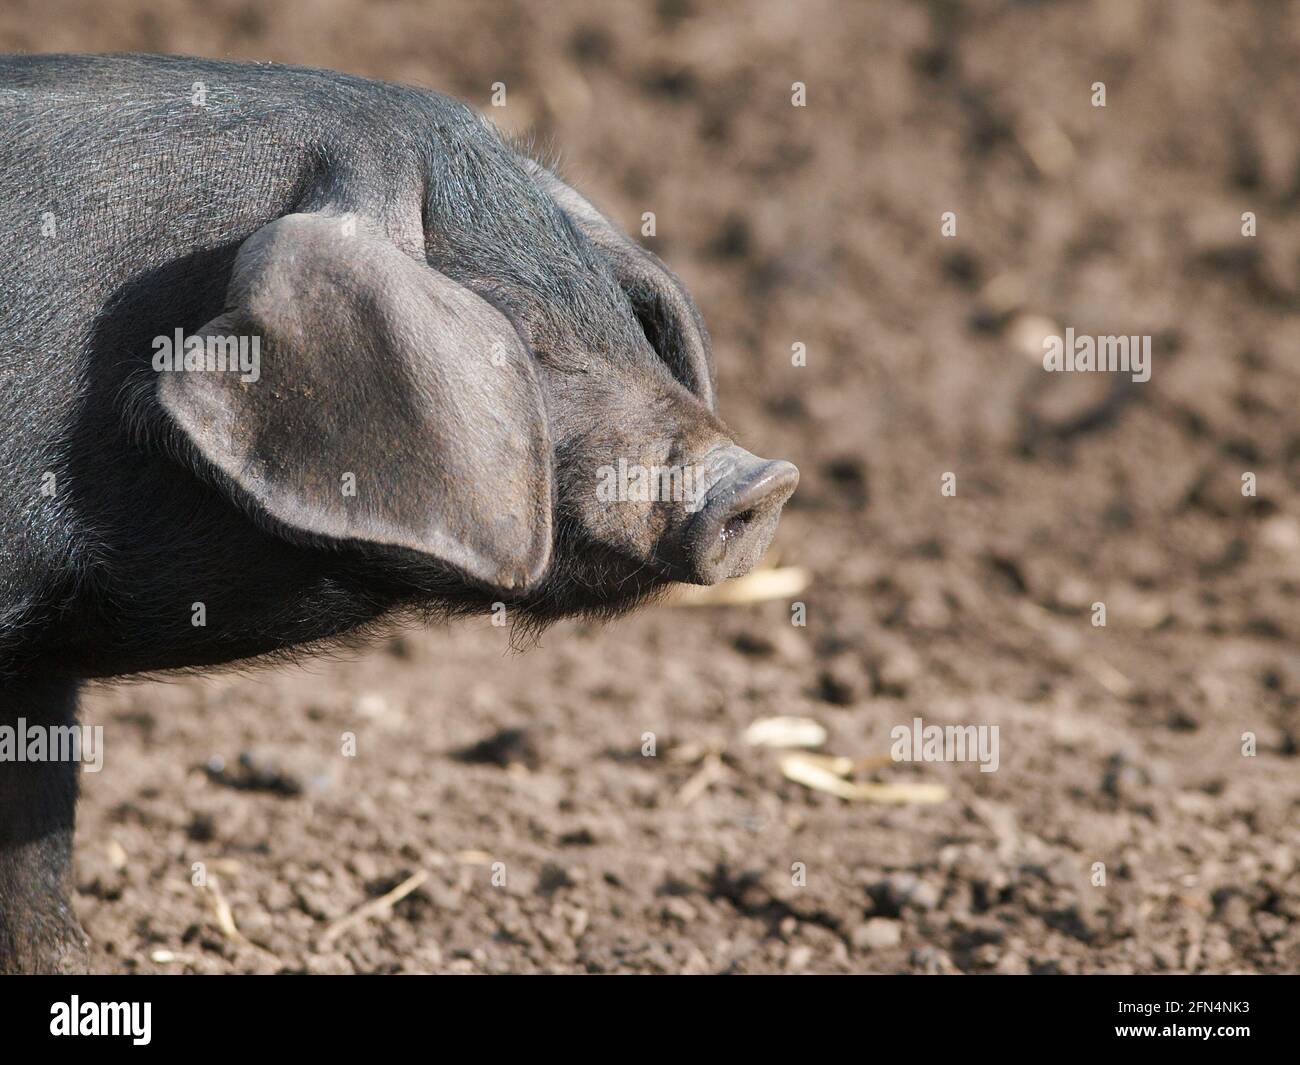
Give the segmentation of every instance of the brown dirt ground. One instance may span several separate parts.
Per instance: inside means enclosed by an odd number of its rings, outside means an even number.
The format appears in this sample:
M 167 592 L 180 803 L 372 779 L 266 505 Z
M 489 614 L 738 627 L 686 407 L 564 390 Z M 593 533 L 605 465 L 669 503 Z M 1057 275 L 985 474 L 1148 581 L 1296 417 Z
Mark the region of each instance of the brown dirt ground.
M 1300 425 L 1300 6 L 1232 3 L 799 3 L 383 4 L 13 0 L 0 13 L 0 44 L 9 50 L 156 50 L 306 63 L 444 88 L 561 147 L 569 176 L 629 227 L 656 211 L 655 247 L 691 284 L 714 334 L 725 417 L 757 452 L 791 458 L 805 474 L 774 548 L 782 564 L 808 567 L 807 627 L 792 627 L 788 602 L 709 609 L 658 608 L 605 628 L 562 624 L 524 655 L 487 622 L 398 635 L 355 656 L 293 669 L 97 689 L 84 701 L 87 721 L 107 726 L 107 765 L 84 780 L 75 899 L 102 971 L 948 972 L 1293 971 L 1300 969 Z M 1001 726 L 1001 770 L 984 775 L 971 765 L 889 766 L 875 779 L 943 782 L 953 797 L 942 805 L 891 807 L 847 802 L 783 779 L 773 755 L 742 743 L 747 723 L 771 714 L 809 715 L 827 726 L 830 751 L 861 758 L 886 754 L 892 726 L 912 720 Z M 1087 376 L 1044 375 L 1036 341 L 1054 328 L 1155 337 L 1152 381 L 1108 392 Z M 321 943 L 324 927 L 422 869 L 429 877 L 390 913 Z M 215 873 L 244 941 L 220 933 L 210 893 L 190 885 L 193 862 Z M 522 730 L 475 763 L 455 753 L 505 730 Z M 711 749 L 722 759 L 707 788 L 688 787 Z M 495 81 L 507 83 L 509 107 L 487 108 Z M 808 107 L 790 106 L 791 82 L 808 83 Z M 1259 236 L 1241 236 L 1241 212 L 1257 212 Z M 939 216 L 956 211 L 958 236 L 941 238 Z M 658 757 L 641 757 L 642 733 L 657 734 Z M 1107 627 L 1090 625 L 1092 602 L 1107 604 Z M 356 734 L 357 757 L 340 756 L 341 733 Z M 1257 474 L 1258 496 L 1241 496 L 1242 473 Z M 1089 105 L 1095 81 L 1106 82 L 1107 107 Z M 807 344 L 808 366 L 791 366 L 793 342 Z M 956 498 L 939 494 L 944 472 L 957 474 Z M 1258 756 L 1242 757 L 1242 733 L 1257 735 Z

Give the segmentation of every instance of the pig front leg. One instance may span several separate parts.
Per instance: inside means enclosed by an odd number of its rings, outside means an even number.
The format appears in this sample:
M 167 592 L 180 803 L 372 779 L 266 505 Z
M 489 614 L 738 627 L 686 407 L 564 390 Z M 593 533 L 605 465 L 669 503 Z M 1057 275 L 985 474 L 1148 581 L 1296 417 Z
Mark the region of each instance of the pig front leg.
M 17 760 L 16 751 L 0 742 L 0 973 L 49 973 L 85 971 L 88 960 L 85 937 L 70 904 L 71 859 L 79 767 L 75 761 Z M 0 726 L 6 738 L 16 735 L 22 718 L 24 728 L 75 726 L 77 689 L 72 680 L 26 683 L 0 682 Z

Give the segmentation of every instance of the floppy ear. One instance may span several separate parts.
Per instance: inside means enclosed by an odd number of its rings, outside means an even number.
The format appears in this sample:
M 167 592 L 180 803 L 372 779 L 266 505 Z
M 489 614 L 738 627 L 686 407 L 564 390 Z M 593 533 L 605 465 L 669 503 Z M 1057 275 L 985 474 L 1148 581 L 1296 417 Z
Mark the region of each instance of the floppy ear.
M 202 456 L 222 473 L 229 489 L 290 530 L 343 543 L 397 547 L 429 556 L 479 581 L 504 589 L 523 589 L 537 581 L 548 565 L 551 546 L 551 454 L 542 398 L 529 352 L 507 319 L 484 300 L 381 238 L 363 233 L 360 221 L 298 213 L 268 224 L 243 243 L 235 260 L 225 313 L 199 331 L 204 338 L 258 338 L 260 375 L 231 372 L 161 372 L 156 388 L 160 403 Z
M 536 182 L 546 191 L 580 232 L 606 255 L 616 277 L 629 300 L 651 344 L 676 377 L 712 411 L 716 413 L 716 381 L 709 340 L 699 311 L 682 282 L 658 257 L 628 237 L 577 192 L 540 165 L 530 160 L 527 167 Z

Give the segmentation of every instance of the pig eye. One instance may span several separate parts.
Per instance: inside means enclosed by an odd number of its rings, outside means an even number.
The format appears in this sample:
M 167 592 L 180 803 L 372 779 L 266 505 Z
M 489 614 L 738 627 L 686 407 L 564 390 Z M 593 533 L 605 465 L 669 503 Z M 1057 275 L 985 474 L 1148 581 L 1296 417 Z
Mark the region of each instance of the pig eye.
M 651 346 L 670 369 L 676 379 L 696 395 L 709 410 L 716 410 L 716 393 L 710 344 L 698 309 L 682 283 L 653 253 L 641 247 L 596 210 L 588 201 L 539 164 L 528 168 L 534 179 L 551 195 L 570 223 L 603 255 L 626 296 Z
M 696 369 L 690 365 L 687 339 L 684 335 L 679 317 L 673 314 L 660 293 L 653 289 L 631 288 L 626 293 L 636 318 L 650 346 L 678 380 L 693 391 L 697 390 Z

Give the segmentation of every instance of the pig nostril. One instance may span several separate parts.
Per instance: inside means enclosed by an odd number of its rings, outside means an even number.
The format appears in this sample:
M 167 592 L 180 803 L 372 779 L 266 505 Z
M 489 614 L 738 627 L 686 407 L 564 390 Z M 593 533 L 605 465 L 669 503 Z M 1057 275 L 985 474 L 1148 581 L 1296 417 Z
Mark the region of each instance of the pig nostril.
M 733 516 L 725 522 L 720 534 L 721 542 L 726 543 L 741 533 L 750 520 L 755 516 L 752 508 L 738 515 Z
M 702 508 L 688 521 L 673 549 L 681 552 L 684 564 L 680 570 L 691 583 L 710 584 L 749 572 L 759 560 L 773 537 L 781 509 L 798 482 L 798 471 L 789 463 L 759 459 L 733 446 L 728 451 L 730 465 L 715 479 Z

